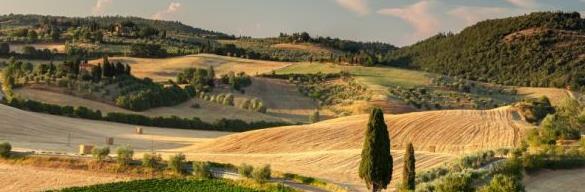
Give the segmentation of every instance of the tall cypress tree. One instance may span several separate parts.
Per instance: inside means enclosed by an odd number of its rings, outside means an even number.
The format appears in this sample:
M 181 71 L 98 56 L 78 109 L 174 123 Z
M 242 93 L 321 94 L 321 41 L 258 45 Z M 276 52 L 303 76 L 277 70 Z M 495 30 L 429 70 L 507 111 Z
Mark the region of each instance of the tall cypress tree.
M 409 143 L 409 144 L 406 149 L 405 153 L 403 171 L 403 186 L 402 186 L 404 191 L 414 191 L 415 189 L 415 175 L 416 177 L 415 168 L 415 159 L 414 148 L 412 143 Z
M 386 123 L 385 124 L 383 111 L 379 108 L 375 108 L 372 112 L 368 123 L 365 135 L 364 143 L 361 156 L 361 160 L 359 170 L 359 175 L 365 182 L 369 189 L 370 189 L 374 192 L 378 191 L 382 189 L 386 189 L 392 178 L 392 174 L 393 160 L 390 151 L 390 139 Z

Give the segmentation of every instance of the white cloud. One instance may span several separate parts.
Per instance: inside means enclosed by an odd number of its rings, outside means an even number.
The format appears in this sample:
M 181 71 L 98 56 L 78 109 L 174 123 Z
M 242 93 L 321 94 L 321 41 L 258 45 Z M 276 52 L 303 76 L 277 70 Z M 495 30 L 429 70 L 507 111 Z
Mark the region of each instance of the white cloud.
M 400 18 L 411 25 L 414 29 L 416 33 L 411 34 L 408 41 L 412 41 L 417 40 L 434 35 L 441 30 L 442 26 L 438 16 L 433 13 L 432 8 L 439 6 L 440 2 L 431 0 L 432 1 L 421 1 L 415 4 L 410 5 L 402 8 L 391 8 L 379 10 L 378 14 L 394 16 Z
M 164 10 L 159 11 L 152 16 L 153 19 L 161 20 L 163 19 L 167 19 L 175 13 L 181 9 L 181 3 L 175 2 L 171 2 L 169 6 Z
M 95 15 L 99 15 L 104 14 L 105 9 L 111 4 L 112 4 L 112 0 L 97 0 L 95 5 L 92 9 L 93 14 Z
M 537 8 L 539 6 L 538 3 L 534 0 L 506 0 L 507 2 L 516 6 L 520 8 L 529 9 Z
M 466 25 L 471 25 L 483 20 L 503 17 L 510 16 L 519 13 L 519 10 L 515 9 L 511 9 L 498 7 L 476 7 L 464 6 L 460 6 L 447 12 L 447 14 L 456 18 L 460 19 L 464 21 Z
M 369 14 L 370 10 L 368 6 L 367 0 L 336 0 L 336 1 L 340 6 L 361 16 Z

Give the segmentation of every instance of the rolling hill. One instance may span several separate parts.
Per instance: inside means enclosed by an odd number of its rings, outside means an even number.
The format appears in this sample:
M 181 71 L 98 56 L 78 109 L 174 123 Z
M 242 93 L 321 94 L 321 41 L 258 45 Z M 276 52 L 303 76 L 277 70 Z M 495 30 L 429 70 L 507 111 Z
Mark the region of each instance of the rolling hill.
M 364 188 L 356 173 L 359 162 L 365 126 L 367 121 L 367 114 L 349 117 L 339 118 L 309 125 L 292 126 L 260 130 L 225 136 L 206 142 L 187 147 L 176 149 L 176 151 L 185 152 L 189 158 L 232 163 L 236 164 L 243 163 L 258 165 L 269 163 L 277 170 L 292 172 L 322 178 L 337 183 L 355 190 Z M 490 149 L 518 146 L 526 131 L 530 130 L 533 126 L 523 121 L 519 113 L 510 106 L 486 111 L 462 110 L 453 110 L 411 113 L 399 115 L 386 115 L 386 119 L 391 135 L 391 139 L 394 158 L 394 178 L 400 178 L 404 146 L 410 141 L 414 144 L 417 154 L 417 170 L 425 170 L 442 164 L 456 158 L 460 154 Z
M 213 66 L 217 76 L 227 73 L 231 71 L 236 72 L 245 72 L 245 73 L 253 76 L 258 74 L 271 72 L 271 71 L 291 65 L 290 63 L 243 59 L 239 58 L 229 57 L 207 54 L 200 54 L 196 55 L 191 55 L 159 59 L 152 59 L 129 57 L 109 57 L 110 62 L 120 62 L 131 65 L 133 75 L 140 78 L 148 77 L 156 81 L 165 82 L 170 79 L 175 80 L 178 72 L 191 67 L 206 68 L 209 66 Z M 102 62 L 101 58 L 88 62 L 91 64 L 96 64 Z
M 507 85 L 539 87 L 556 87 L 563 88 L 567 86 L 580 90 L 585 84 L 583 71 L 585 67 L 585 48 L 579 45 L 585 44 L 585 20 L 577 13 L 547 12 L 538 12 L 522 16 L 500 19 L 486 20 L 469 27 L 457 34 L 440 34 L 412 45 L 397 50 L 390 54 L 386 59 L 389 65 L 410 67 L 447 75 L 462 77 L 466 79 L 497 83 Z

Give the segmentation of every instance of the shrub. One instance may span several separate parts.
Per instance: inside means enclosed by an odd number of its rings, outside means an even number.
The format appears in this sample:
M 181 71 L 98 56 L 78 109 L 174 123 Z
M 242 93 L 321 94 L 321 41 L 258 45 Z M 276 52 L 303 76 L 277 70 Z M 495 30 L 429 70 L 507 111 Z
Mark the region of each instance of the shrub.
M 470 174 L 463 173 L 461 174 L 449 174 L 442 178 L 439 183 L 437 183 L 436 187 L 436 191 L 439 192 L 455 192 L 453 191 L 462 192 L 469 192 L 473 191 L 472 183 L 472 179 Z
M 161 164 L 162 158 L 160 154 L 150 153 L 146 153 L 143 155 L 142 162 L 142 166 L 149 168 L 155 169 L 159 169 L 159 168 Z
M 495 175 L 494 177 L 489 184 L 483 187 L 479 190 L 477 191 L 482 192 L 523 192 L 525 191 L 524 187 L 518 179 L 509 176 L 501 175 Z
M 254 170 L 254 168 L 250 165 L 243 163 L 245 164 L 243 164 L 239 167 L 238 168 L 238 173 L 243 176 L 248 178 L 252 178 L 252 174 Z
M 257 182 L 262 183 L 263 183 L 271 179 L 271 170 L 270 165 L 266 165 L 261 168 L 255 169 L 253 172 L 253 177 Z
M 132 162 L 134 153 L 134 150 L 129 147 L 131 146 L 125 146 L 117 148 L 117 160 L 118 164 L 122 166 L 126 166 L 130 164 Z
M 110 151 L 109 147 L 103 147 L 101 148 L 97 147 L 92 150 L 92 155 L 97 161 L 101 161 L 100 162 L 105 160 L 105 158 L 107 158 L 110 153 Z
M 319 111 L 315 111 L 309 115 L 309 122 L 314 123 L 316 123 L 320 121 L 320 116 Z
M 200 178 L 212 178 L 213 176 L 211 171 L 211 167 L 210 163 L 206 162 L 193 162 L 193 175 L 194 175 Z
M 10 157 L 10 153 L 12 149 L 12 146 L 7 142 L 3 142 L 5 143 L 0 143 L 0 157 L 5 158 L 6 158 Z
M 184 172 L 183 168 L 185 161 L 185 155 L 181 153 L 180 153 L 170 157 L 168 164 L 169 169 L 170 169 L 176 173 L 179 174 L 183 174 Z

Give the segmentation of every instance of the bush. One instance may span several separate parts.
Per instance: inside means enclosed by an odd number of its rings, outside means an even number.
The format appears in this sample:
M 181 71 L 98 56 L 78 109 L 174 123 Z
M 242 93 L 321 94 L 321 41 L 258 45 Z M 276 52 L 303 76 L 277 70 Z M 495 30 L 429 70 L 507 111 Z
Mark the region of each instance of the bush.
M 249 178 L 252 178 L 252 174 L 254 170 L 253 166 L 249 165 L 244 163 L 245 164 L 243 164 L 239 167 L 238 168 L 238 173 L 242 176 Z
M 150 153 L 144 153 L 142 160 L 142 166 L 149 168 L 155 169 L 159 169 L 161 164 L 162 158 L 160 154 Z
M 107 158 L 110 153 L 110 148 L 108 147 L 103 147 L 101 148 L 97 147 L 92 150 L 92 156 L 98 161 L 103 161 Z
M 470 174 L 463 173 L 461 174 L 449 174 L 442 178 L 439 183 L 437 183 L 436 187 L 436 191 L 439 192 L 472 192 L 473 190 L 472 183 L 472 179 Z
M 185 155 L 181 153 L 180 153 L 170 157 L 168 164 L 168 168 L 178 174 L 183 174 L 184 172 L 183 168 L 185 163 Z
M 125 146 L 117 148 L 117 160 L 118 164 L 122 166 L 126 166 L 130 164 L 132 162 L 134 153 L 134 150 L 129 147 L 131 146 Z
M 309 115 L 309 122 L 312 123 L 316 123 L 320 121 L 320 116 L 319 111 L 315 111 Z
M 10 153 L 12 149 L 12 146 L 7 142 L 3 142 L 5 143 L 0 143 L 0 157 L 5 158 L 6 158 L 10 157 Z
M 491 182 L 486 186 L 482 187 L 479 191 L 480 192 L 523 192 L 525 191 L 524 187 L 521 182 L 517 179 L 513 177 L 502 175 L 495 175 Z
M 263 183 L 271 179 L 271 170 L 270 165 L 266 165 L 261 168 L 255 169 L 253 172 L 253 177 L 257 182 L 262 183 Z
M 205 179 L 212 178 L 213 176 L 211 171 L 211 167 L 210 163 L 206 162 L 193 162 L 193 175 L 194 175 L 200 178 L 207 178 Z

